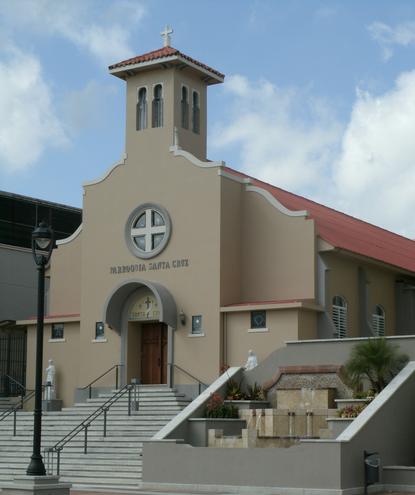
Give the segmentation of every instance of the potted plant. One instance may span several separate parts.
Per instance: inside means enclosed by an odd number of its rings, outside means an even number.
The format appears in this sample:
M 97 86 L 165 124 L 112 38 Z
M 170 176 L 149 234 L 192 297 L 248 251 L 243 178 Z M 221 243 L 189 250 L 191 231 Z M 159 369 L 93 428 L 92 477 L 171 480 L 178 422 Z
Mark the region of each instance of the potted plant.
M 211 395 L 207 403 L 205 413 L 205 418 L 238 418 L 238 410 L 233 404 L 225 403 L 224 399 L 218 394 L 216 393 Z
M 266 399 L 266 393 L 262 387 L 257 384 L 247 386 L 246 393 L 242 392 L 241 384 L 233 380 L 229 380 L 226 393 L 226 399 L 225 403 L 230 403 L 238 407 L 238 409 L 262 409 L 267 407 L 269 403 Z
M 246 428 L 246 421 L 238 417 L 238 408 L 231 404 L 225 402 L 221 395 L 214 393 L 210 397 L 206 404 L 204 412 L 204 417 L 196 417 L 188 419 L 189 429 L 188 428 L 189 436 L 188 441 L 192 446 L 205 447 L 208 445 L 208 431 L 212 429 L 218 430 L 222 430 L 224 436 L 241 436 L 243 428 Z

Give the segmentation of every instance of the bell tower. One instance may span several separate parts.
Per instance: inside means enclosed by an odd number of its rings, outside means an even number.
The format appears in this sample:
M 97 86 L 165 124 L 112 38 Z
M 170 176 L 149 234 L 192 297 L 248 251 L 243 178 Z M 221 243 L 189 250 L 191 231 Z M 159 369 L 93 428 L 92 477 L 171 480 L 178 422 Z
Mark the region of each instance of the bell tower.
M 161 149 L 167 149 L 174 144 L 191 153 L 201 160 L 206 160 L 207 116 L 207 86 L 223 82 L 224 75 L 174 48 L 170 44 L 173 30 L 167 26 L 161 33 L 163 40 L 163 48 L 114 64 L 109 67 L 109 73 L 124 80 L 127 84 L 126 113 L 126 151 L 128 156 L 142 155 L 147 151 L 154 153 Z

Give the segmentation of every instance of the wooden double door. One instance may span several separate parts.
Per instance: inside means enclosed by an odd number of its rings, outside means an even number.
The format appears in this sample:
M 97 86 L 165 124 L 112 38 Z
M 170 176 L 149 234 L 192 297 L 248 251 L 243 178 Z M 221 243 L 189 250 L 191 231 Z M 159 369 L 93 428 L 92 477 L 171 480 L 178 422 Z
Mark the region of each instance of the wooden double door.
M 167 383 L 167 326 L 162 323 L 147 323 L 142 325 L 141 332 L 141 382 L 145 384 L 163 384 Z

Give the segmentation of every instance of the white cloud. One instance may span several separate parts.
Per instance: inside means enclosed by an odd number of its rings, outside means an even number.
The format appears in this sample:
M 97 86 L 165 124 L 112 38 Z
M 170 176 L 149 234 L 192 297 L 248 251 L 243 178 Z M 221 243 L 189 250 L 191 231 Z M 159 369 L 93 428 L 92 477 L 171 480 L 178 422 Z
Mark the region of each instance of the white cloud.
M 253 83 L 241 76 L 232 76 L 224 89 L 233 97 L 229 121 L 223 123 L 214 130 L 211 143 L 216 150 L 237 147 L 241 162 L 236 167 L 273 184 L 312 198 L 365 220 L 411 237 L 415 236 L 412 214 L 415 209 L 415 71 L 400 75 L 392 89 L 386 93 L 378 96 L 358 90 L 349 121 L 344 127 L 333 117 L 322 102 L 314 99 L 305 91 L 280 89 L 268 82 Z
M 134 55 L 130 45 L 130 35 L 132 30 L 141 20 L 145 14 L 145 8 L 136 1 L 125 0 L 107 4 L 90 0 L 73 0 L 66 2 L 51 0 L 19 0 L 19 2 L 8 2 L 0 3 L 0 13 L 3 18 L 3 23 L 10 29 L 29 29 L 39 34 L 46 35 L 60 36 L 74 44 L 81 50 L 86 50 L 103 64 L 109 64 Z
M 2 54 L 0 62 L 0 168 L 8 172 L 12 172 L 25 169 L 38 160 L 47 147 L 64 145 L 68 142 L 61 123 L 55 114 L 53 109 L 51 92 L 43 77 L 40 61 L 33 55 L 21 52 L 18 48 L 9 43 L 7 47 L 3 45 Z
M 363 216 L 372 222 L 413 237 L 415 232 L 412 214 L 415 208 L 415 142 L 414 138 L 415 120 L 415 71 L 400 74 L 393 89 L 386 93 L 377 97 L 365 92 L 358 92 L 349 123 L 343 138 L 341 154 L 333 170 L 333 177 L 339 204 L 347 209 L 352 215 Z
M 93 81 L 89 81 L 82 89 L 70 91 L 66 94 L 62 107 L 62 112 L 66 126 L 71 134 L 73 134 L 85 129 L 93 127 L 97 128 L 107 121 L 108 103 L 108 98 L 115 93 L 114 86 L 106 85 Z
M 382 55 L 385 61 L 389 60 L 393 54 L 393 45 L 407 46 L 415 43 L 415 22 L 413 21 L 404 22 L 392 27 L 384 23 L 376 21 L 372 23 L 368 28 L 369 31 L 374 40 L 378 42 L 382 49 Z
M 214 129 L 211 141 L 213 148 L 236 147 L 240 148 L 241 168 L 249 173 L 254 173 L 259 178 L 292 190 L 316 192 L 324 186 L 318 178 L 325 176 L 327 169 L 333 161 L 341 135 L 341 128 L 323 102 L 310 96 L 307 91 L 300 91 L 295 89 L 281 90 L 267 81 L 251 82 L 242 75 L 230 76 L 225 84 L 225 90 L 233 97 L 233 108 L 228 122 L 218 126 Z

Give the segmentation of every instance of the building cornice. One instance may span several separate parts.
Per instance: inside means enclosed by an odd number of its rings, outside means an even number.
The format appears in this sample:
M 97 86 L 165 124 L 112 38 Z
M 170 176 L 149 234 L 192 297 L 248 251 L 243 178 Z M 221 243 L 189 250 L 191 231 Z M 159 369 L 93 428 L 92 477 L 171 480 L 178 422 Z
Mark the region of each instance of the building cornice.
M 90 181 L 86 181 L 82 183 L 83 188 L 84 187 L 91 186 L 99 183 L 102 182 L 109 177 L 114 170 L 118 167 L 126 164 L 127 157 L 127 153 L 124 153 L 121 158 L 110 167 L 107 170 L 101 177 Z
M 57 246 L 66 244 L 71 242 L 76 239 L 81 232 L 82 232 L 82 228 L 83 224 L 81 223 L 77 229 L 76 228 L 75 232 L 68 237 L 63 239 L 57 240 L 56 243 Z
M 80 322 L 80 314 L 63 314 L 61 315 L 53 315 L 45 316 L 44 321 L 45 325 L 55 323 L 63 323 Z M 25 320 L 19 320 L 15 323 L 18 325 L 36 325 L 38 319 L 34 318 L 30 318 Z
M 287 208 L 281 203 L 270 193 L 266 190 L 260 187 L 249 185 L 245 188 L 247 192 L 254 192 L 262 196 L 273 206 L 279 211 L 284 214 L 291 217 L 307 217 L 309 213 L 305 210 L 297 211 L 292 211 Z
M 25 252 L 28 253 L 32 253 L 32 249 L 23 247 L 10 245 L 2 243 L 0 243 L 0 249 L 7 249 L 15 251 Z
M 291 301 L 287 302 L 258 302 L 246 303 L 224 306 L 220 308 L 220 313 L 245 312 L 257 310 L 275 310 L 298 309 L 320 312 L 324 312 L 324 308 L 321 306 L 311 301 Z
M 252 182 L 250 178 L 236 176 L 224 170 L 220 169 L 218 171 L 218 175 L 226 178 L 238 183 L 243 184 L 251 184 L 251 182 Z
M 199 159 L 189 152 L 182 149 L 177 145 L 174 145 L 169 148 L 169 150 L 175 157 L 180 156 L 186 159 L 191 163 L 201 168 L 210 168 L 221 167 L 225 166 L 225 161 L 203 161 Z

